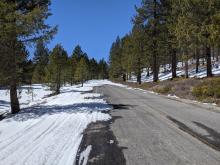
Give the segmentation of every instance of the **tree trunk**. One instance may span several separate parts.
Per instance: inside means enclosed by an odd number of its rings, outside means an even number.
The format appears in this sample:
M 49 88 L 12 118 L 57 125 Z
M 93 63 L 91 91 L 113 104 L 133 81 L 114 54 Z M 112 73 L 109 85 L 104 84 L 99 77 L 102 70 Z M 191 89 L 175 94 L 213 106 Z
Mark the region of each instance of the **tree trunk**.
M 142 83 L 141 80 L 141 73 L 142 72 L 138 71 L 137 79 L 137 83 L 140 85 Z
M 189 78 L 188 67 L 189 67 L 188 64 L 188 55 L 186 55 L 185 64 L 185 78 Z
M 81 85 L 83 88 L 84 83 L 83 78 L 81 81 Z
M 123 74 L 123 81 L 126 82 L 126 74 Z
M 211 50 L 210 46 L 207 46 L 206 49 L 206 54 L 207 68 L 207 77 L 212 77 L 212 69 L 211 56 Z
M 137 76 L 137 81 L 140 86 L 141 82 L 141 60 L 142 59 L 138 58 L 138 65 L 137 63 L 138 67 L 137 65 L 138 69 L 137 67 L 138 70 L 137 73 L 138 71 Z
M 172 79 L 176 78 L 177 76 L 176 72 L 177 64 L 176 54 L 176 50 L 173 50 L 172 57 Z
M 158 69 L 157 64 L 157 59 L 156 55 L 154 55 L 153 60 L 153 81 L 156 82 L 158 81 L 158 70 L 157 67 Z
M 59 94 L 60 93 L 61 79 L 61 71 L 59 66 L 57 66 L 57 75 L 56 80 L 57 78 L 56 82 L 57 80 L 56 85 L 56 94 Z
M 19 112 L 20 110 L 19 101 L 17 95 L 17 78 L 16 61 L 16 38 L 14 38 L 14 41 L 13 39 L 12 44 L 10 48 L 12 50 L 9 50 L 11 58 L 10 63 L 11 64 L 9 69 L 10 75 L 10 93 L 11 109 L 11 113 L 14 114 Z
M 10 83 L 10 94 L 11 108 L 11 113 L 14 114 L 19 112 L 20 111 L 19 100 L 18 102 L 17 92 L 16 79 L 12 78 L 11 82 Z
M 147 67 L 147 75 L 149 78 L 150 74 L 150 69 L 151 68 Z
M 188 61 L 185 61 L 185 78 L 189 78 L 188 69 Z
M 139 74 L 137 77 L 137 82 L 140 86 L 141 82 L 141 78 Z
M 200 72 L 199 71 L 199 61 L 200 57 L 197 49 L 196 50 L 196 73 Z
M 157 41 L 156 37 L 157 33 L 157 28 L 156 30 L 157 25 L 156 20 L 157 22 L 157 0 L 154 0 L 154 7 L 153 11 L 154 9 L 153 13 L 154 12 L 153 16 L 154 14 L 154 18 L 153 33 L 153 81 L 156 82 L 158 81 L 158 63 L 157 59 L 158 61 L 157 56 Z
M 157 59 L 157 54 L 156 50 L 153 50 L 153 68 L 152 66 L 153 72 L 153 81 L 156 82 L 158 81 L 158 68 L 157 70 L 158 66 Z M 154 46 L 154 49 L 156 49 L 156 46 Z

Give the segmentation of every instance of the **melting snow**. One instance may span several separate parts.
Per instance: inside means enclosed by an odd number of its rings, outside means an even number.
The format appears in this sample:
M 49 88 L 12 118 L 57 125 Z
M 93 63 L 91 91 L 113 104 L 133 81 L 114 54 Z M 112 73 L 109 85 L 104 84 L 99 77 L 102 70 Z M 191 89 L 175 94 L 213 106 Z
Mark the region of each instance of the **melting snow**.
M 88 161 L 89 156 L 92 149 L 92 146 L 91 145 L 87 146 L 87 147 L 80 155 L 79 163 L 82 165 L 86 165 Z
M 32 100 L 31 93 L 28 93 L 26 88 L 21 92 L 20 97 L 21 95 L 20 101 L 22 104 L 23 110 L 18 114 L 14 116 L 13 115 L 9 116 L 0 122 L 0 165 L 59 165 L 72 165 L 75 160 L 78 148 L 81 142 L 83 132 L 90 123 L 103 120 L 108 120 L 112 117 L 102 111 L 110 110 L 112 108 L 103 99 L 101 95 L 97 93 L 87 93 L 92 90 L 94 86 L 99 86 L 104 84 L 108 84 L 121 86 L 120 84 L 116 84 L 105 80 L 102 81 L 90 81 L 86 83 L 84 87 L 74 86 L 63 87 L 59 95 L 46 98 L 44 96 L 51 93 L 47 88 L 40 85 L 33 85 L 34 96 Z M 9 110 L 9 98 L 7 90 L 0 90 L 0 109 Z

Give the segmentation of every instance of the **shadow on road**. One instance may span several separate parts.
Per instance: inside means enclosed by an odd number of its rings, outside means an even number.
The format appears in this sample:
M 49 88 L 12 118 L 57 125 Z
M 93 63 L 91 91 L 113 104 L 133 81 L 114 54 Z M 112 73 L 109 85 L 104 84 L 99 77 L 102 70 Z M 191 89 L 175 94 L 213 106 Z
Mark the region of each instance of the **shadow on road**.
M 212 129 L 198 122 L 192 122 L 194 123 L 199 127 L 205 130 L 209 133 L 209 135 L 205 135 L 199 134 L 200 133 L 194 131 L 194 130 L 187 126 L 183 123 L 175 119 L 170 116 L 167 116 L 167 118 L 177 125 L 182 131 L 186 132 L 199 140 L 210 147 L 218 151 L 220 151 L 220 133 L 219 133 Z
M 201 123 L 193 121 L 195 122 L 192 123 L 194 123 L 199 127 L 205 130 L 206 130 L 209 135 L 200 135 L 200 136 L 211 144 L 217 147 L 220 152 L 220 133 L 209 127 L 208 127 L 205 125 Z
M 110 104 L 113 108 L 113 109 L 117 110 L 121 109 L 119 110 L 124 110 L 129 109 L 135 106 L 136 105 L 132 105 L 118 104 Z

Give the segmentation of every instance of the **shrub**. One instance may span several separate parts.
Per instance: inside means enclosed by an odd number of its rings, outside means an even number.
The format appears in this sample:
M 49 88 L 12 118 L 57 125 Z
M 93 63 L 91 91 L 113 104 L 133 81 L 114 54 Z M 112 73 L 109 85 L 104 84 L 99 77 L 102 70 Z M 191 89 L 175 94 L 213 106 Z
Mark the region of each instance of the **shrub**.
M 172 89 L 172 87 L 170 86 L 162 86 L 164 87 L 159 87 L 154 90 L 155 92 L 163 94 L 168 94 Z
M 215 78 L 211 79 L 208 79 L 204 81 L 199 85 L 193 88 L 192 93 L 194 96 L 201 100 L 207 99 L 207 98 L 211 97 L 216 98 L 220 98 L 220 78 Z

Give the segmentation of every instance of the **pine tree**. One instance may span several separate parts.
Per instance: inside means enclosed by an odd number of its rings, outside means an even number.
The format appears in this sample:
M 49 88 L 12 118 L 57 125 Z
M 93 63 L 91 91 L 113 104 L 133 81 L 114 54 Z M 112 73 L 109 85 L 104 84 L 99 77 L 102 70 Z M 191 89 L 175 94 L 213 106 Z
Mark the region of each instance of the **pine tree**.
M 77 65 L 80 60 L 83 56 L 84 54 L 80 46 L 81 45 L 77 45 L 74 49 L 72 54 L 70 58 L 70 62 L 71 68 L 70 67 L 71 71 L 70 70 L 71 78 L 71 86 L 74 82 L 75 84 L 75 76 Z
M 174 6 L 176 5 L 175 2 L 177 1 L 169 0 L 163 0 L 165 1 L 161 1 L 162 5 L 162 18 L 163 22 L 162 26 L 164 31 L 164 39 L 166 42 L 165 41 L 165 46 L 167 49 L 167 56 L 163 58 L 165 59 L 169 58 L 170 55 L 171 57 L 171 61 L 168 60 L 171 65 L 172 79 L 176 78 L 177 76 L 177 63 L 178 59 L 177 54 L 178 48 L 177 43 L 177 39 L 175 35 L 175 30 L 174 28 L 177 21 L 177 18 L 180 11 L 179 6 Z M 167 62 L 166 59 L 165 62 Z
M 20 111 L 19 101 L 17 95 L 17 74 L 16 67 L 17 69 L 16 58 L 20 55 L 16 53 L 18 53 L 20 43 L 25 44 L 33 42 L 41 38 L 46 39 L 50 39 L 56 31 L 56 28 L 52 28 L 48 25 L 45 24 L 45 19 L 47 19 L 50 14 L 48 8 L 50 4 L 50 0 L 37 0 L 39 1 L 32 0 L 28 1 L 9 0 L 11 1 L 5 0 L 1 0 L 0 3 L 0 39 L 1 43 L 5 43 L 4 46 L 4 52 L 3 56 L 5 57 L 0 60 L 8 61 L 7 74 L 8 79 L 8 83 L 7 83 L 10 87 L 11 113 L 16 113 Z
M 46 74 L 45 72 L 45 68 L 47 65 L 49 61 L 49 51 L 45 46 L 43 42 L 44 41 L 38 41 L 36 46 L 36 50 L 34 54 L 33 63 L 34 61 L 35 67 L 33 76 L 33 80 L 31 80 L 35 83 L 44 83 Z
M 104 58 L 100 60 L 98 64 L 98 70 L 99 78 L 104 80 L 105 79 L 109 78 L 108 77 L 108 66 L 105 60 L 104 59 Z
M 122 38 L 122 55 L 121 59 L 122 63 L 122 68 L 125 72 L 126 74 L 126 78 L 127 80 L 131 78 L 131 74 L 133 70 L 133 60 L 134 54 L 133 56 L 134 50 L 134 48 L 132 40 L 131 34 L 127 34 L 126 36 Z
M 193 24 L 198 30 L 198 37 L 202 42 L 205 46 L 206 52 L 207 72 L 207 77 L 213 77 L 212 72 L 211 53 L 211 49 L 214 45 L 215 47 L 215 42 L 219 41 L 220 31 L 220 23 L 219 25 L 220 19 L 220 14 L 219 16 L 220 8 L 220 1 L 218 0 L 211 0 L 201 1 L 195 0 L 191 2 L 190 6 L 195 6 L 194 10 L 191 11 L 193 11 L 194 19 L 195 23 Z
M 189 51 L 195 51 L 195 49 L 197 49 L 202 45 L 204 45 L 206 54 L 207 70 L 207 77 L 212 77 L 212 73 L 211 52 L 211 48 L 215 46 L 217 41 L 219 41 L 220 27 L 219 23 L 220 19 L 219 15 L 220 9 L 220 1 L 216 0 L 198 1 L 200 0 L 186 0 L 182 1 L 177 1 L 174 3 L 176 8 L 180 9 L 180 13 L 178 17 L 178 21 L 176 25 L 176 34 L 178 38 L 178 42 L 184 43 L 184 51 L 188 50 Z
M 30 84 L 30 85 L 32 84 L 32 80 L 34 69 L 34 65 L 32 61 L 33 60 L 25 60 L 22 65 L 23 67 L 22 82 L 24 84 Z
M 55 91 L 55 94 L 59 94 L 60 93 L 60 89 L 63 84 L 64 84 L 65 80 L 65 66 L 67 66 L 67 61 L 68 58 L 67 53 L 60 44 L 57 44 L 52 51 L 50 56 L 49 59 L 49 63 L 47 72 L 47 76 L 49 80 L 51 88 Z
M 72 55 L 73 58 L 76 58 L 77 61 L 81 61 L 79 60 L 85 55 L 83 51 L 82 50 L 81 46 L 79 45 L 77 45 L 74 49 Z
M 99 77 L 99 67 L 97 61 L 93 58 L 92 58 L 89 63 L 89 69 L 90 75 L 90 79 L 98 79 Z
M 154 83 L 158 81 L 159 66 L 160 66 L 158 58 L 159 58 L 159 51 L 158 53 L 159 46 L 159 42 L 158 40 L 160 32 L 161 16 L 162 13 L 161 0 L 142 0 L 142 4 L 140 8 L 137 8 L 136 6 L 137 15 L 134 19 L 135 24 L 143 24 L 148 26 L 146 26 L 149 30 L 149 38 L 151 38 L 152 42 L 151 41 L 152 59 L 153 78 Z
M 133 70 L 137 78 L 137 81 L 139 84 L 143 83 L 141 82 L 141 78 L 142 72 L 144 67 L 146 67 L 146 62 L 147 58 L 146 55 L 147 55 L 145 51 L 146 41 L 147 38 L 146 37 L 145 29 L 143 25 L 137 25 L 133 27 L 132 34 L 133 52 L 133 56 L 132 60 Z
M 123 72 L 122 63 L 122 53 L 121 44 L 121 40 L 118 36 L 116 40 L 114 43 L 113 42 L 110 52 L 109 62 L 111 67 L 110 68 L 110 77 L 114 79 L 117 79 L 123 77 L 124 82 L 125 80 L 125 76 L 124 78 L 125 73 Z
M 84 82 L 86 79 L 88 75 L 88 66 L 86 62 L 85 58 L 81 58 L 78 64 L 77 65 L 76 71 L 75 74 L 75 79 L 80 82 L 81 82 L 81 83 L 83 87 Z

